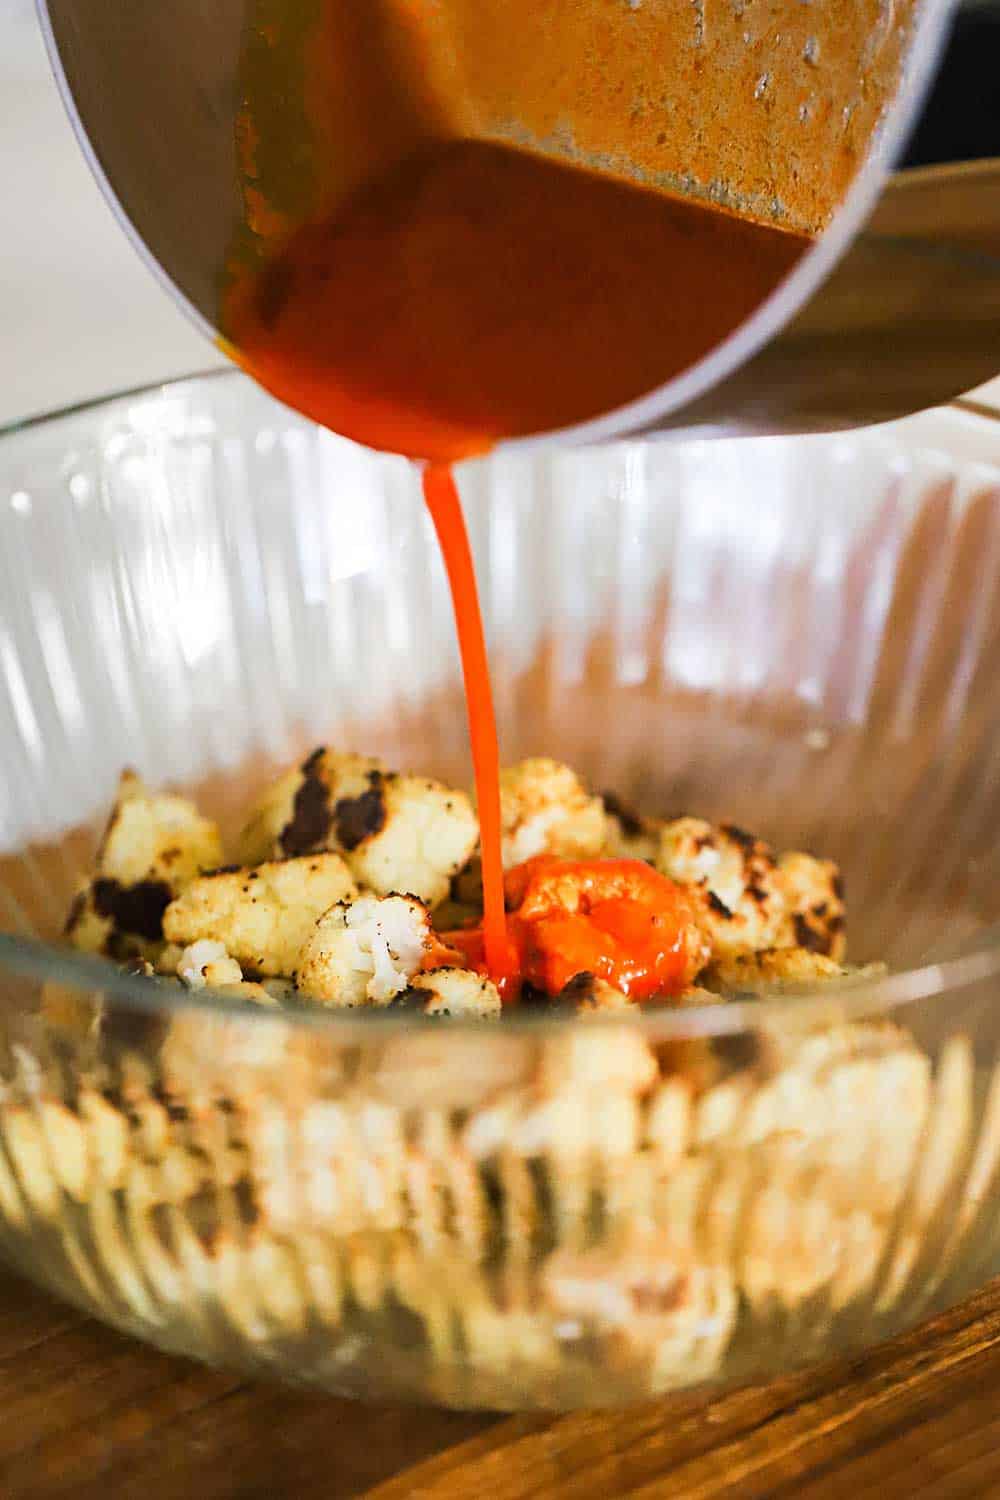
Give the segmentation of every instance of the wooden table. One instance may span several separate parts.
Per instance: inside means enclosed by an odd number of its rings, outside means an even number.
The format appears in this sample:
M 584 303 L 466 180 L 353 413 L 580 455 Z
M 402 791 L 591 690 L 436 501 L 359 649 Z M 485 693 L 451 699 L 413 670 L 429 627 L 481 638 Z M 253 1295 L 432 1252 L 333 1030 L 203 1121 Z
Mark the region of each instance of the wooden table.
M 513 1417 L 360 1405 L 256 1385 L 155 1353 L 65 1308 L 4 1272 L 0 1272 L 0 1498 L 72 1496 L 74 1500 L 320 1500 L 366 1495 L 372 1500 L 618 1500 L 624 1496 L 748 1500 L 882 1500 L 1000 1496 L 1000 1283 L 920 1329 L 866 1356 L 745 1391 L 656 1402 L 622 1412 Z

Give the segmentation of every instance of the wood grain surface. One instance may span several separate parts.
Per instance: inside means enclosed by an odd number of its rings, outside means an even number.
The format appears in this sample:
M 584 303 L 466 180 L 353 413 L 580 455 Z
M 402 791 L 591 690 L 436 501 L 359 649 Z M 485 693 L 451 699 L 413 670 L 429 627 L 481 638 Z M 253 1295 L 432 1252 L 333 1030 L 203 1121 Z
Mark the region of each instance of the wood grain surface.
M 362 1405 L 262 1386 L 158 1354 L 66 1309 L 12 1276 L 0 1272 L 0 1496 L 5 1500 L 69 1495 L 76 1500 L 251 1500 L 339 1500 L 362 1495 L 374 1500 L 529 1500 L 613 1500 L 624 1496 L 796 1500 L 986 1497 L 1000 1495 L 1000 1282 L 920 1329 L 872 1352 L 761 1387 L 717 1395 L 682 1396 L 622 1411 L 515 1417 Z

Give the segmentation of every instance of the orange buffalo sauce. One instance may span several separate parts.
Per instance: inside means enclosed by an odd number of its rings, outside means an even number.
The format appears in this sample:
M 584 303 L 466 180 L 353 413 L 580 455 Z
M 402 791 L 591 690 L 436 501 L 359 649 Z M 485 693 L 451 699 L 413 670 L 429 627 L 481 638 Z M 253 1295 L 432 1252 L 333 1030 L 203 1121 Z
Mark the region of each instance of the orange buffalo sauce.
M 426 146 L 353 192 L 332 217 L 299 227 L 262 270 L 235 269 L 223 310 L 223 329 L 245 368 L 276 395 L 338 433 L 377 448 L 444 462 L 484 452 L 500 440 L 576 424 L 639 398 L 690 366 L 736 328 L 784 278 L 809 243 L 806 238 L 545 158 L 485 142 L 453 141 Z
M 505 1000 L 512 1000 L 522 982 L 555 996 L 578 974 L 586 972 L 604 980 L 637 1001 L 676 994 L 686 987 L 707 959 L 707 943 L 699 921 L 698 899 L 690 890 L 662 876 L 640 861 L 623 859 L 568 861 L 544 854 L 507 872 L 508 938 L 514 961 L 503 976 L 501 987 Z M 456 950 L 466 962 L 490 972 L 483 927 L 441 934 L 441 941 Z
M 498 739 L 486 648 L 473 563 L 457 489 L 451 469 L 428 467 L 424 473 L 424 494 L 442 552 L 452 596 L 462 664 L 479 815 L 484 908 L 481 938 L 487 972 L 498 981 L 510 979 L 516 969 L 516 960 L 507 938 L 501 841 L 501 818 Z

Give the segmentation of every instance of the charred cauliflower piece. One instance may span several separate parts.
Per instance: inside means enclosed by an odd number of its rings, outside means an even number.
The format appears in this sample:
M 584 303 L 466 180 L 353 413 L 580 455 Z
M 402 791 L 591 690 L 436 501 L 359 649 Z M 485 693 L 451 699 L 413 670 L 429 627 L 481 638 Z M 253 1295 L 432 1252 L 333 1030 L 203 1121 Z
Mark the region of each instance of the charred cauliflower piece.
M 320 919 L 300 955 L 295 977 L 298 989 L 306 997 L 338 1007 L 385 1006 L 401 994 L 440 948 L 431 928 L 428 910 L 422 903 L 408 896 L 393 895 L 382 899 L 365 897 L 333 907 Z
M 218 871 L 195 880 L 165 911 L 162 928 L 169 942 L 185 947 L 207 940 L 218 942 L 239 964 L 266 978 L 292 974 L 302 948 L 322 914 L 335 904 L 353 898 L 357 890 L 348 867 L 339 855 L 327 853 L 263 864 L 253 869 L 241 868 Z
M 510 867 L 543 853 L 570 859 L 584 859 L 599 856 L 605 844 L 607 827 L 604 805 L 600 798 L 590 796 L 576 774 L 568 767 L 550 759 L 532 758 L 501 771 L 501 804 L 504 866 Z
M 268 785 L 251 807 L 236 843 L 235 855 L 243 865 L 252 866 L 274 859 L 286 857 L 282 835 L 290 826 L 294 817 L 296 798 L 305 785 L 304 770 L 297 766 L 288 770 Z M 298 853 L 312 852 L 305 837 L 304 817 L 300 822 L 306 847 L 294 851 Z M 325 840 L 327 830 L 325 820 L 316 825 Z M 318 801 L 320 789 L 317 784 L 315 792 Z M 315 842 L 321 846 L 319 834 Z
M 778 867 L 787 913 L 778 935 L 778 945 L 800 947 L 841 962 L 846 951 L 844 888 L 839 868 L 833 861 L 819 859 L 805 853 L 791 852 L 780 856 Z
M 192 802 L 178 795 L 150 792 L 134 773 L 125 771 L 120 780 L 118 796 L 98 849 L 94 876 L 75 898 L 66 926 L 66 937 L 76 947 L 90 953 L 101 953 L 123 961 L 133 957 L 155 957 L 163 941 L 163 916 L 171 901 L 204 870 L 219 865 L 222 855 L 218 830 L 214 822 L 202 816 Z
M 465 865 L 476 844 L 479 830 L 471 804 L 465 794 L 431 779 L 388 773 L 377 760 L 318 749 L 296 770 L 285 774 L 264 793 L 241 837 L 240 854 L 247 864 L 332 849 L 342 854 L 358 882 L 380 895 L 404 891 L 433 906 L 446 899 L 452 878 Z
M 378 791 L 387 774 L 380 760 L 353 754 L 338 754 L 320 747 L 299 766 L 288 770 L 264 790 L 240 836 L 238 854 L 243 863 L 253 865 L 269 860 L 295 857 L 330 849 L 339 851 L 342 834 L 346 834 L 348 845 L 357 845 L 363 832 L 372 832 L 370 825 L 379 820 L 381 804 Z M 339 803 L 351 804 L 341 809 Z
M 189 989 L 213 988 L 224 985 L 241 984 L 243 977 L 241 967 L 229 954 L 221 942 L 210 940 L 201 940 L 182 950 L 177 965 L 177 975 Z
M 400 995 L 398 1003 L 414 1007 L 427 1016 L 467 1017 L 477 1019 L 498 1019 L 501 1013 L 501 1002 L 499 993 L 492 981 L 470 970 L 446 967 L 427 971 L 417 975 Z
M 700 983 L 712 992 L 711 998 L 717 998 L 720 992 L 755 996 L 778 992 L 782 990 L 807 987 L 845 977 L 848 972 L 826 957 L 803 948 L 790 947 L 719 955 L 700 976 Z
M 433 780 L 401 775 L 383 782 L 384 820 L 379 831 L 344 853 L 360 883 L 381 895 L 405 891 L 432 907 L 447 898 L 452 878 L 466 862 L 478 838 L 478 824 L 468 797 Z
M 565 985 L 553 1003 L 570 1007 L 578 1014 L 639 1013 L 641 1007 L 621 991 L 599 977 L 585 971 L 577 975 Z
M 264 985 L 250 981 L 243 980 L 234 982 L 220 983 L 213 981 L 212 987 L 217 994 L 232 1000 L 236 1000 L 270 1009 L 281 1009 L 281 1002 Z
M 786 916 L 783 886 L 775 856 L 768 845 L 733 825 L 714 826 L 696 818 L 682 818 L 663 826 L 655 867 L 663 874 L 683 884 L 701 885 L 706 894 L 705 927 L 716 955 L 777 947 Z
M 790 947 L 718 957 L 701 975 L 700 983 L 713 993 L 708 998 L 717 1000 L 719 992 L 741 995 L 763 996 L 813 987 L 839 979 L 864 977 L 879 978 L 886 972 L 883 964 L 873 964 L 863 968 L 844 967 L 826 956 L 801 947 Z
M 277 997 L 261 984 L 245 981 L 239 964 L 230 956 L 222 943 L 210 940 L 200 940 L 181 952 L 176 968 L 177 975 L 188 989 L 197 990 L 208 988 L 229 998 L 267 1007 L 277 1007 L 280 1003 Z
M 659 852 L 662 821 L 644 817 L 613 793 L 605 792 L 602 797 L 606 818 L 606 834 L 603 854 L 608 857 L 640 859 L 649 863 L 655 863 Z

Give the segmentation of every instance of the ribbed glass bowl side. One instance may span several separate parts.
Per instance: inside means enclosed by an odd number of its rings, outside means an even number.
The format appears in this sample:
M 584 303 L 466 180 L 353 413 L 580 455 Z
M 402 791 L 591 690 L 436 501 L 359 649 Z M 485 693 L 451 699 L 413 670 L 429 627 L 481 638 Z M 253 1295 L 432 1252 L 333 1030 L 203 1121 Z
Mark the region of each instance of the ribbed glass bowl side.
M 612 1403 L 710 1380 L 748 1379 L 885 1336 L 1000 1270 L 995 1182 L 1000 1130 L 997 1060 L 997 759 L 1000 479 L 989 434 L 927 425 L 823 439 L 613 448 L 475 465 L 462 477 L 492 646 L 505 758 L 549 752 L 653 812 L 728 817 L 788 847 L 811 847 L 844 863 L 853 956 L 889 958 L 901 972 L 814 1003 L 798 999 L 600 1026 L 438 1027 L 179 1006 L 169 990 L 142 993 L 59 951 L 4 944 L 0 956 L 0 1241 L 10 1261 L 68 1298 L 165 1347 L 347 1392 L 507 1408 Z M 183 383 L 33 426 L 0 441 L 0 927 L 17 942 L 54 941 L 122 765 L 193 788 L 229 830 L 269 768 L 323 739 L 454 778 L 468 778 L 457 664 L 443 580 L 411 470 L 320 434 L 234 376 Z

